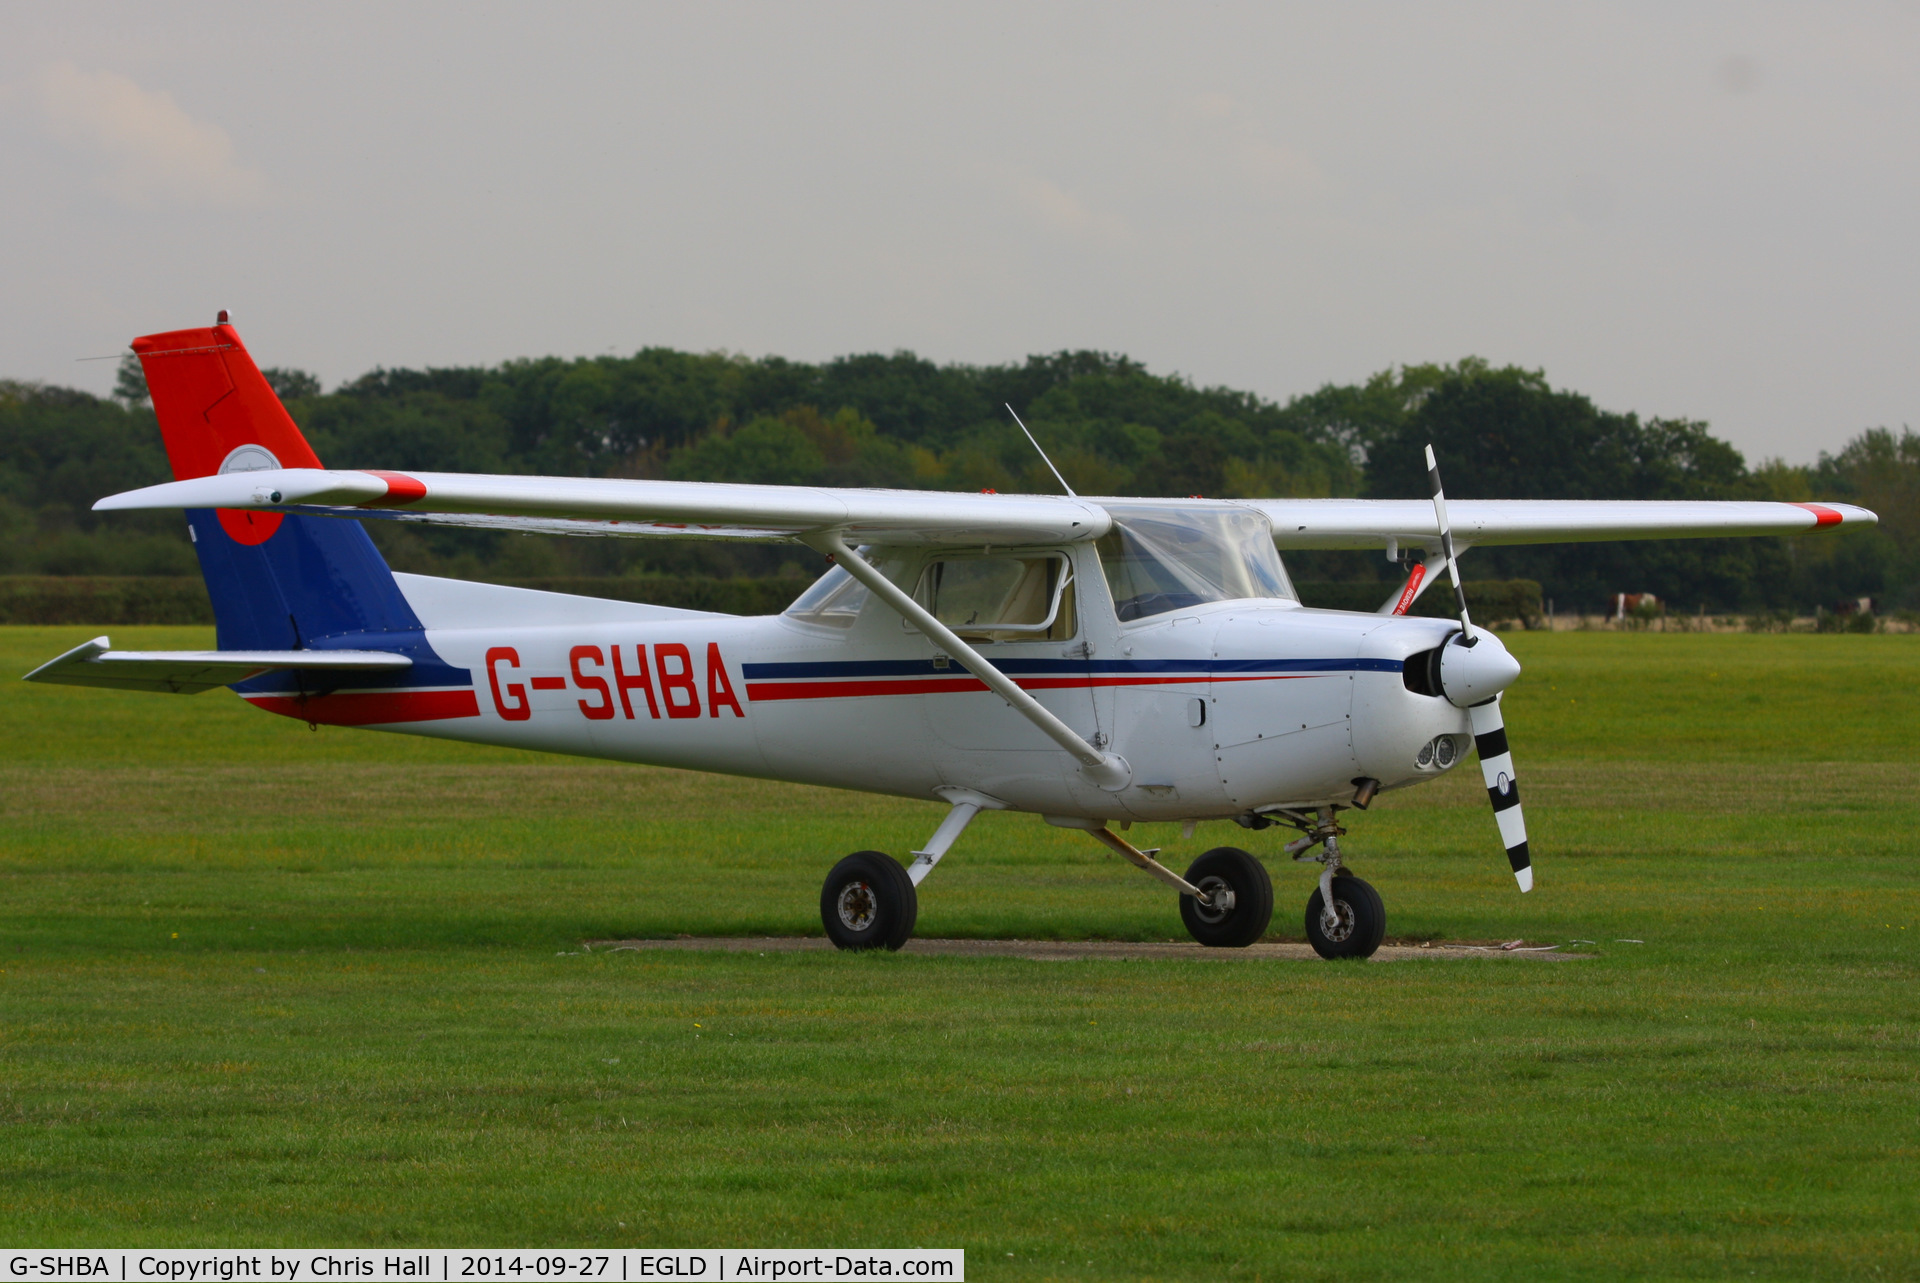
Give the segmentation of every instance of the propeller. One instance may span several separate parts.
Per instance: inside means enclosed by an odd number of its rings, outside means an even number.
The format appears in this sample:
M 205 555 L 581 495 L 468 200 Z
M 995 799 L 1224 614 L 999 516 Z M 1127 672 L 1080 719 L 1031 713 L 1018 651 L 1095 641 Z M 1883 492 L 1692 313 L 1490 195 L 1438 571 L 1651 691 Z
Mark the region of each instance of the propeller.
M 1522 893 L 1532 890 L 1533 873 L 1513 759 L 1508 744 L 1500 702 L 1502 692 L 1519 676 L 1520 667 L 1496 637 L 1473 629 L 1460 575 L 1436 456 L 1430 443 L 1425 453 L 1439 533 L 1461 623 L 1461 632 L 1442 649 L 1440 659 L 1440 688 L 1445 698 L 1468 712 L 1484 780 L 1514 876 Z

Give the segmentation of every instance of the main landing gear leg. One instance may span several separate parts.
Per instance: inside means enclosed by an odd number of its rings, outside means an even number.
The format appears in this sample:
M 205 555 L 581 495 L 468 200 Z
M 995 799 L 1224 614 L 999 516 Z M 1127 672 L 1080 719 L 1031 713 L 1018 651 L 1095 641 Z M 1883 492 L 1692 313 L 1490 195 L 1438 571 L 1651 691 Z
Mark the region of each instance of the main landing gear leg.
M 1320 808 L 1316 825 L 1300 817 L 1296 821 L 1307 833 L 1285 848 L 1297 860 L 1316 860 L 1323 865 L 1318 886 L 1306 903 L 1305 926 L 1309 943 L 1322 958 L 1368 958 L 1378 949 L 1385 932 L 1385 909 L 1375 888 L 1345 869 L 1337 840 L 1344 830 L 1334 823 L 1334 808 Z M 1304 853 L 1317 842 L 1323 848 L 1317 856 Z
M 1262 938 L 1270 922 L 1273 904 L 1271 881 L 1264 866 L 1250 854 L 1237 848 L 1223 847 L 1208 851 L 1192 862 L 1183 878 L 1152 859 L 1158 849 L 1141 851 L 1101 824 L 1087 827 L 1092 836 L 1147 873 L 1181 891 L 1180 912 L 1183 923 L 1196 941 L 1209 947 L 1245 947 Z
M 821 916 L 828 937 L 840 950 L 899 949 L 911 936 L 917 920 L 917 888 L 978 813 L 986 809 L 1004 809 L 1004 802 L 966 789 L 945 787 L 936 790 L 952 807 L 923 850 L 916 851 L 911 865 L 903 869 L 892 857 L 877 851 L 856 852 L 839 862 L 828 875 L 821 893 Z

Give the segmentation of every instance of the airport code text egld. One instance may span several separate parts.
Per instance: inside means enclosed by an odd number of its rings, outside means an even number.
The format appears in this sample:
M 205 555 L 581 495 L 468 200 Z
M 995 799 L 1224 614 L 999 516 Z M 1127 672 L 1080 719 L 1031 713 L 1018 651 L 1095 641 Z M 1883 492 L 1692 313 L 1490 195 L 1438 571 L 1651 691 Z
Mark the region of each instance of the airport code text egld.
M 341 1279 L 362 1283 L 456 1283 L 477 1280 L 529 1283 L 533 1280 L 589 1280 L 625 1283 L 641 1280 L 782 1283 L 793 1280 L 878 1279 L 965 1280 L 963 1249 L 688 1249 L 614 1252 L 465 1250 L 361 1251 L 223 1249 L 91 1250 L 10 1251 L 0 1267 L 0 1283 L 10 1280 L 81 1280 L 91 1283 L 317 1283 Z

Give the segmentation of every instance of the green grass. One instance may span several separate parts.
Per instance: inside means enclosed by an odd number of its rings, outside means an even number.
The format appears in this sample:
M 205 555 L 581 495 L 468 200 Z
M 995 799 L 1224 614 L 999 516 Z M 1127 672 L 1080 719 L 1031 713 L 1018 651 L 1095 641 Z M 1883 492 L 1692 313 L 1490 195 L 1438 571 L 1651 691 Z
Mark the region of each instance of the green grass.
M 1346 848 L 1387 900 L 1390 937 L 1594 940 L 1590 962 L 1424 961 L 1391 964 L 1039 962 L 948 957 L 577 953 L 579 940 L 606 935 L 817 931 L 818 878 L 846 850 L 918 846 L 940 817 L 936 806 L 305 726 L 254 713 L 229 696 L 147 697 L 0 682 L 0 1238 L 21 1244 L 937 1245 L 966 1247 L 975 1277 L 1890 1278 L 1920 1274 L 1920 637 L 1517 634 L 1508 639 L 1528 671 L 1507 702 L 1541 885 L 1515 895 L 1473 768 L 1355 816 Z M 987 815 L 923 887 L 920 934 L 1169 939 L 1181 932 L 1170 895 L 1077 836 L 1019 816 Z M 1135 828 L 1177 863 L 1218 842 L 1275 852 L 1281 839 L 1211 824 L 1185 844 L 1170 825 Z M 0 629 L 0 675 L 23 672 L 89 630 Z M 1276 860 L 1276 934 L 1297 938 L 1310 875 Z M 116 629 L 121 646 L 209 645 L 201 630 Z

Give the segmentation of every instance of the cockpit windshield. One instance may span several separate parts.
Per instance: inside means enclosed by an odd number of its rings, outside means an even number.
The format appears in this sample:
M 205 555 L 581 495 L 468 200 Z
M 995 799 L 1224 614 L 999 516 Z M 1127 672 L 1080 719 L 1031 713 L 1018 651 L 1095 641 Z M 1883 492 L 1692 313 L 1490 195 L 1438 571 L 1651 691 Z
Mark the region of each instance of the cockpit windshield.
M 1244 599 L 1297 599 L 1276 550 L 1269 521 L 1252 509 L 1225 507 L 1192 508 L 1107 504 L 1115 526 L 1096 544 L 1104 573 L 1121 622 L 1140 619 L 1209 602 Z

